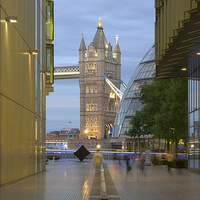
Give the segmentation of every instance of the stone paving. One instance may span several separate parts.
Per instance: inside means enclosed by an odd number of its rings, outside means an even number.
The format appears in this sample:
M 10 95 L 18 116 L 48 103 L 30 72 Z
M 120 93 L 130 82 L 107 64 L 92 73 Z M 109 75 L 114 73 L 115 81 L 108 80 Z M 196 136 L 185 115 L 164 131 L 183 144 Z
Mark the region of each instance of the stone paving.
M 155 167 L 151 166 L 145 166 L 143 174 L 138 166 L 140 161 L 131 162 L 132 169 L 127 175 L 125 163 L 122 160 L 120 166 L 117 160 L 116 162 L 109 160 L 105 160 L 105 176 L 108 199 L 135 200 L 162 200 L 195 200 L 200 199 L 200 191 L 199 187 L 200 181 L 200 174 L 191 173 L 184 169 L 180 170 L 172 169 L 169 173 L 166 166 Z M 59 160 L 53 161 L 47 166 L 47 171 L 15 182 L 0 188 L 0 200 L 88 200 L 92 192 L 92 188 L 95 175 L 95 171 L 91 159 L 85 159 L 82 163 L 77 159 L 63 159 Z

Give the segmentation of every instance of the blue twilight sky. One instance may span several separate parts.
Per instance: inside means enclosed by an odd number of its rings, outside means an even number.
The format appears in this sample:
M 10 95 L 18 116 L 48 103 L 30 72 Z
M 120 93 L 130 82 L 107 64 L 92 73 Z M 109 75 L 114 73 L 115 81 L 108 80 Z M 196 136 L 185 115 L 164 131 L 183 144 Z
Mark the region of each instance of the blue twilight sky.
M 99 17 L 101 17 L 104 33 L 109 44 L 109 41 L 114 48 L 116 39 L 115 38 L 117 33 L 119 36 L 119 43 L 122 57 L 121 78 L 127 84 L 136 67 L 147 52 L 154 43 L 154 11 L 154 0 L 147 0 L 143 1 L 139 0 L 102 0 L 98 1 L 94 0 L 75 0 L 71 1 L 63 0 L 54 0 L 54 39 L 55 61 L 55 67 L 62 66 L 78 65 L 79 53 L 78 51 L 82 35 L 82 30 L 84 33 L 84 38 L 87 48 L 92 41 L 97 29 Z M 80 107 L 79 92 L 79 86 L 78 79 L 68 79 L 64 80 L 55 80 L 53 86 L 55 91 L 47 96 L 47 114 L 46 118 L 47 122 L 46 128 L 48 132 L 65 128 L 80 128 L 80 122 L 79 111 Z M 70 125 L 68 121 L 72 122 Z

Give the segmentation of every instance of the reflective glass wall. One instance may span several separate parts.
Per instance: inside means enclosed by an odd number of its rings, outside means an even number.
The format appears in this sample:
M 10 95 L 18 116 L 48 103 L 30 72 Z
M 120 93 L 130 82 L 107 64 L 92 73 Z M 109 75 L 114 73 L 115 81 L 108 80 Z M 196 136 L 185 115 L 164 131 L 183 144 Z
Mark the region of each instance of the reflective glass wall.
M 189 65 L 189 69 L 188 90 L 188 139 L 188 170 L 196 172 L 200 172 L 200 56 L 195 53 L 197 52 L 193 52 L 190 56 L 191 57 Z
M 127 86 L 127 88 L 124 93 L 123 97 L 120 103 L 119 108 L 116 115 L 114 126 L 114 132 L 113 137 L 117 137 L 130 129 L 130 125 L 129 123 L 131 119 L 135 114 L 136 110 L 141 110 L 142 106 L 141 102 L 139 102 L 140 85 L 142 81 L 146 81 L 148 82 L 152 81 L 153 77 L 152 75 L 155 73 L 155 46 L 153 45 L 141 61 L 140 63 L 135 70 Z
M 46 39 L 49 40 L 54 40 L 54 11 L 53 13 L 54 9 L 53 11 L 54 6 L 54 2 L 50 0 L 47 0 L 46 3 Z

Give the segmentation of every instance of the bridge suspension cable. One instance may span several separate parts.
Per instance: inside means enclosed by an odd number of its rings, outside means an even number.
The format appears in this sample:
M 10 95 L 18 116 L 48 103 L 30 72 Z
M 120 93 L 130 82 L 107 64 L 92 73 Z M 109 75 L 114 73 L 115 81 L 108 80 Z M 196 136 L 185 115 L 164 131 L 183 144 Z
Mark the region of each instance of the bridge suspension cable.
M 104 75 L 104 78 L 105 80 L 111 88 L 120 99 L 121 101 L 123 94 L 111 81 Z
M 125 87 L 123 88 L 127 88 L 127 86 L 120 78 L 120 83 Z

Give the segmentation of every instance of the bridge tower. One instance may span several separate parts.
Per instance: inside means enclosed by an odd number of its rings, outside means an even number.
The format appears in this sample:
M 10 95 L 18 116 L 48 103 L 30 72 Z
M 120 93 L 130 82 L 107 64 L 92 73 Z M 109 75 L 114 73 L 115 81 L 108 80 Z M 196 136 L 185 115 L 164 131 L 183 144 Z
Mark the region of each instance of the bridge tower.
M 101 17 L 95 35 L 87 50 L 85 43 L 84 38 L 82 33 L 82 38 L 79 49 L 79 68 L 80 74 L 79 78 L 80 96 L 80 132 L 86 134 L 89 139 L 93 138 L 100 139 L 105 139 L 109 137 L 112 133 L 112 129 L 116 113 L 119 103 L 119 99 L 105 81 L 104 78 L 104 73 L 114 85 L 120 89 L 121 67 L 121 54 L 118 42 L 118 35 L 116 38 L 116 42 L 115 47 L 113 53 L 111 44 L 107 42 L 103 29 L 101 21 Z

